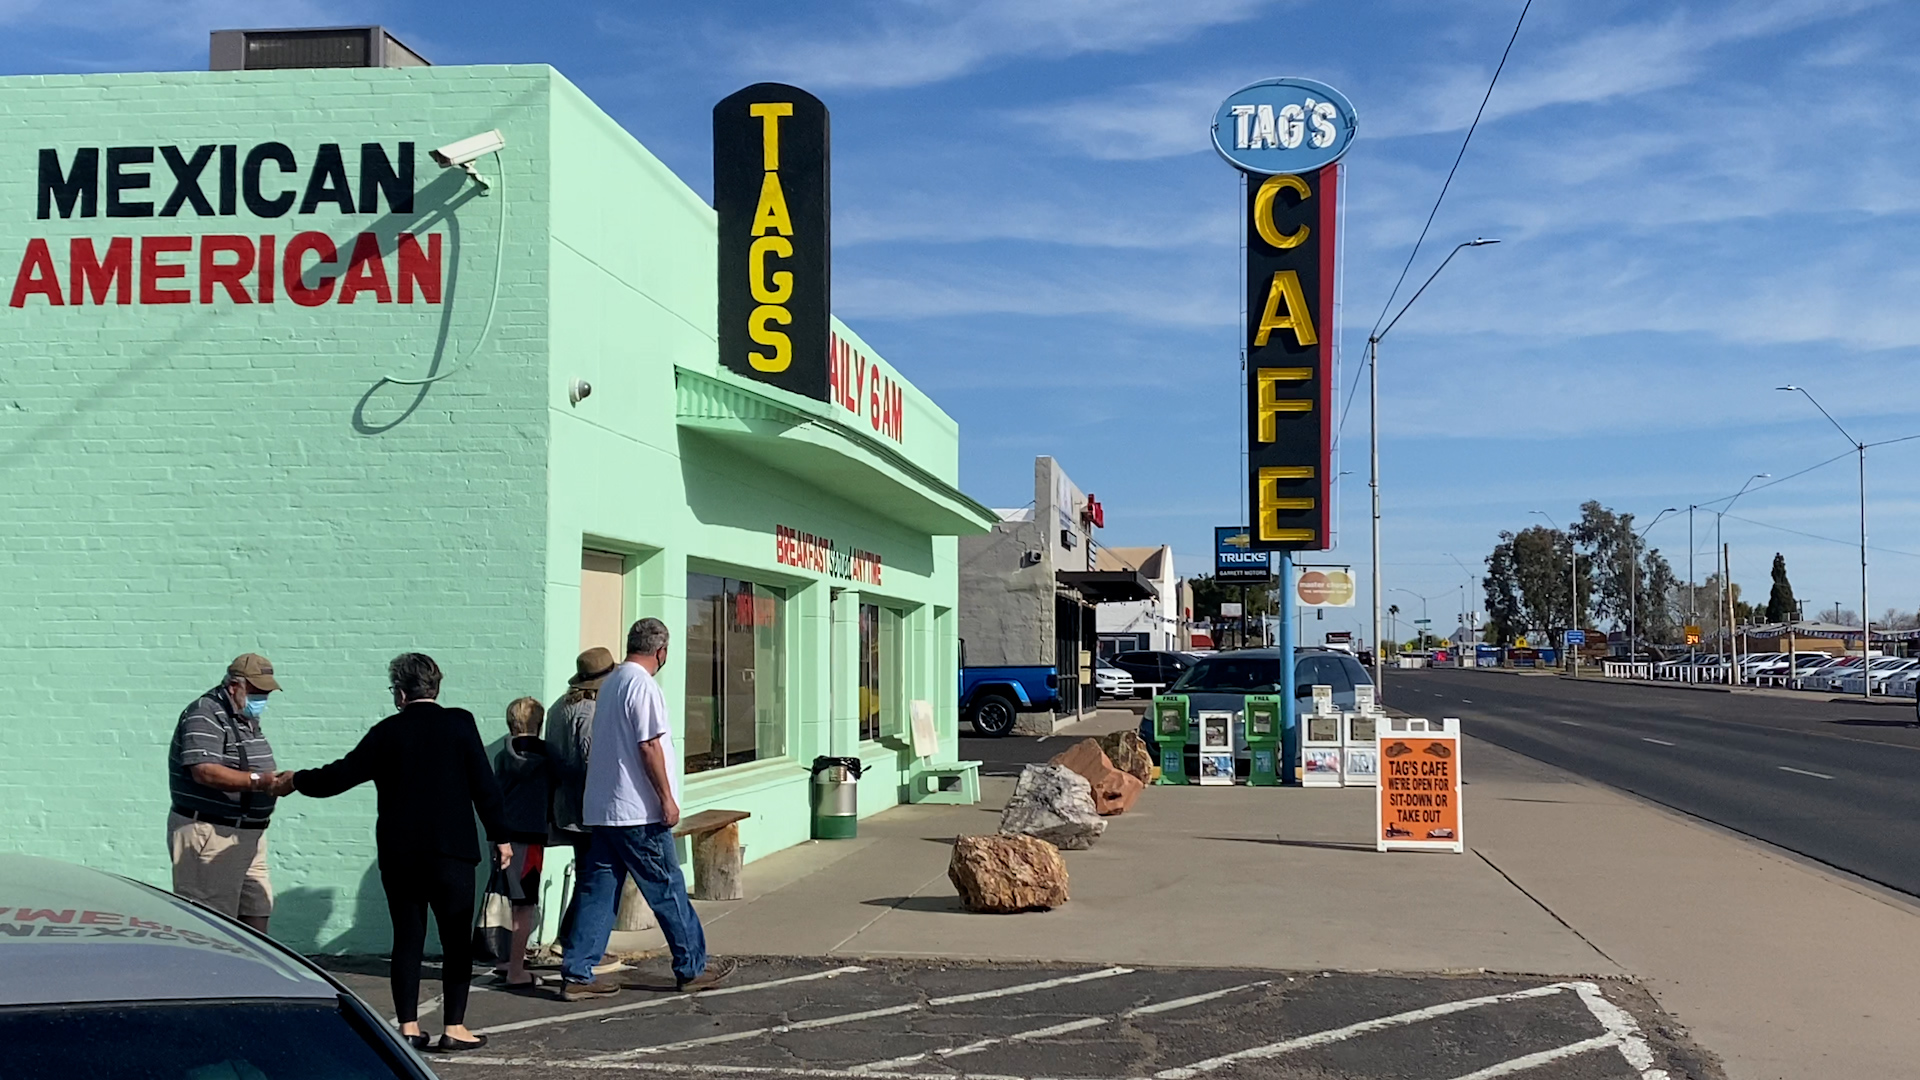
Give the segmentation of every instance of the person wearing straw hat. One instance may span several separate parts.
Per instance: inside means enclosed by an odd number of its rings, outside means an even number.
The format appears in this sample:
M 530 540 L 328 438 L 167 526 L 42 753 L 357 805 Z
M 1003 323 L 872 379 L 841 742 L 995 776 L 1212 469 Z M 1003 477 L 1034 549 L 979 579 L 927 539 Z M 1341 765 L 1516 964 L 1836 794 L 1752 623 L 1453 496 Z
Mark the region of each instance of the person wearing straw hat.
M 187 706 L 179 718 L 167 758 L 171 804 L 168 827 L 173 892 L 266 932 L 273 905 L 265 835 L 275 804 L 275 761 L 261 724 L 270 695 L 280 689 L 269 660 L 249 652 L 232 660 L 222 682 Z
M 577 861 L 591 843 L 591 828 L 584 823 L 583 803 L 596 703 L 600 686 L 618 665 L 610 650 L 600 646 L 581 652 L 576 659 L 576 674 L 569 679 L 568 690 L 549 708 L 546 728 L 547 756 L 551 769 L 551 844 L 571 845 Z M 561 918 L 560 940 L 564 940 L 579 907 L 577 886 Z

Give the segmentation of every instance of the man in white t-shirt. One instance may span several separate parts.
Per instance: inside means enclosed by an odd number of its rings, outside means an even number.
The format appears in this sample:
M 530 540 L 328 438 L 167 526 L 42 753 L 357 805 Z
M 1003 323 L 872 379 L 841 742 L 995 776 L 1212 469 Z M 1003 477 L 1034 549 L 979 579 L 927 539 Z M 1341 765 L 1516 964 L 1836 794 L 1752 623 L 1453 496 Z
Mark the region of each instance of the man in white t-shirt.
M 617 993 L 620 984 L 595 980 L 592 970 L 607 946 L 624 880 L 630 875 L 656 917 L 670 949 L 676 985 L 683 992 L 703 991 L 733 971 L 732 961 L 708 962 L 702 926 L 689 901 L 672 832 L 680 819 L 672 740 L 664 697 L 654 677 L 666 661 L 670 632 L 659 619 L 647 618 L 634 623 L 628 634 L 626 659 L 602 682 L 596 706 L 583 802 L 584 823 L 592 828 L 592 840 L 577 871 L 577 912 L 563 944 L 561 998 L 570 1002 Z

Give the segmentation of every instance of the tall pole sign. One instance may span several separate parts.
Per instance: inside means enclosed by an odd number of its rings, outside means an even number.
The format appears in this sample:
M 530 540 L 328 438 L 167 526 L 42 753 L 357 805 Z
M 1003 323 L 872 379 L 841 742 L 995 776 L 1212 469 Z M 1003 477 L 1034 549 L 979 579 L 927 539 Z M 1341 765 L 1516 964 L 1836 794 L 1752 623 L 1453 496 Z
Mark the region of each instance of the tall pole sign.
M 718 103 L 713 110 L 714 204 L 718 220 L 718 329 L 722 364 L 737 373 L 819 400 L 828 400 L 830 333 L 830 133 L 827 107 L 809 92 L 782 83 L 760 83 L 740 90 Z
M 1333 417 L 1333 313 L 1340 158 L 1351 143 L 1357 122 L 1351 104 L 1335 89 L 1308 79 L 1276 78 L 1255 83 L 1229 96 L 1216 114 L 1212 138 L 1221 155 L 1246 175 L 1247 299 L 1246 353 L 1250 536 L 1252 551 L 1326 550 L 1330 545 Z

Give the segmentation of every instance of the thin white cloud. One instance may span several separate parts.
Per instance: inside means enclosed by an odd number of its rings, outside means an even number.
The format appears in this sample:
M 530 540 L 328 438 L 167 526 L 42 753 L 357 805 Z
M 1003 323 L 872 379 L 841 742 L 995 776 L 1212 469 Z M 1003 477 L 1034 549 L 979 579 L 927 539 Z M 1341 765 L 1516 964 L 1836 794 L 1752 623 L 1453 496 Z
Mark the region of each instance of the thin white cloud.
M 1130 52 L 1181 40 L 1208 27 L 1244 21 L 1266 6 L 1270 0 L 1184 0 L 1178 4 L 1149 0 L 925 0 L 874 5 L 860 29 L 811 39 L 786 32 L 749 37 L 738 55 L 740 68 L 824 88 L 896 88 L 928 85 L 971 73 L 1004 58 L 1026 56 L 1057 58 L 1088 53 Z
M 1071 148 L 1075 153 L 1101 160 L 1147 160 L 1177 156 L 1210 149 L 1208 133 L 1213 114 L 1222 98 L 1249 80 L 1210 78 L 1188 82 L 1165 82 L 1125 88 L 1091 97 L 1009 112 L 1010 119 L 1029 127 L 1042 140 Z

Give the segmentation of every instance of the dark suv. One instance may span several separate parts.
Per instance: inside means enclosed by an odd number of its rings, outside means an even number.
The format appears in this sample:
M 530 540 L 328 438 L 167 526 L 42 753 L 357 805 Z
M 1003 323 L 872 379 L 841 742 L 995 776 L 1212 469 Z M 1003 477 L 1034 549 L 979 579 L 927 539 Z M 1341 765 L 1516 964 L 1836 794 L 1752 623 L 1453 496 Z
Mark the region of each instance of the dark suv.
M 1130 674 L 1136 684 L 1158 684 L 1162 692 L 1199 661 L 1197 657 L 1177 651 L 1131 651 L 1120 653 L 1110 658 L 1111 663 Z

